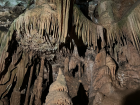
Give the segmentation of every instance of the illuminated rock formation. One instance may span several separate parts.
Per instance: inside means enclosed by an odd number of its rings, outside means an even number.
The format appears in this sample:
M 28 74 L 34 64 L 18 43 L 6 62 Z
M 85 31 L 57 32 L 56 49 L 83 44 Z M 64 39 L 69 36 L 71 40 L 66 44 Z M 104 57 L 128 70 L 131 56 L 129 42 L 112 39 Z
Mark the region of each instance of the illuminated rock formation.
M 115 80 L 115 74 L 116 68 L 116 64 L 112 58 L 110 57 L 112 56 L 107 55 L 106 60 L 106 67 L 107 65 L 110 70 L 112 79 Z
M 30 103 L 30 105 L 41 105 L 46 100 L 46 105 L 58 105 L 60 104 L 65 105 L 69 104 L 80 105 L 86 105 L 90 103 L 99 105 L 112 105 L 124 99 L 119 94 L 131 89 L 137 90 L 140 86 L 140 55 L 139 57 L 140 45 L 140 0 L 138 0 L 134 3 L 134 0 L 93 0 L 89 3 L 91 0 L 70 0 L 35 0 L 35 4 L 30 3 L 34 0 L 29 0 L 29 4 L 25 9 L 18 5 L 14 10 L 7 9 L 0 10 L 0 83 L 0 103 L 6 103 L 7 99 L 10 103 L 10 105 L 18 105 L 22 104 L 27 105 Z M 59 75 L 57 75 L 58 69 L 59 67 L 64 69 L 65 77 L 60 69 Z M 89 8 L 81 8 L 81 5 L 86 5 L 89 4 Z M 122 6 L 121 1 L 130 2 Z M 16 15 L 21 13 L 25 12 L 16 19 Z M 71 98 L 71 100 L 68 95 L 68 90 Z M 92 102 L 88 102 L 92 97 Z M 129 6 L 130 3 L 135 4 Z M 119 12 L 119 16 L 115 14 Z M 116 100 L 116 97 L 121 99 Z M 3 100 L 7 97 L 6 101 Z M 123 12 L 128 10 L 128 12 Z M 42 60 L 42 55 L 44 56 Z M 79 100 L 83 101 L 78 102 Z M 130 104 L 134 105 L 138 104 Z
M 64 75 L 63 74 L 61 69 L 59 69 L 58 77 L 57 78 L 55 82 L 51 84 L 49 91 L 49 93 L 46 98 L 45 104 L 43 105 L 73 105 L 71 100 L 69 96 L 68 95 L 68 91 Z

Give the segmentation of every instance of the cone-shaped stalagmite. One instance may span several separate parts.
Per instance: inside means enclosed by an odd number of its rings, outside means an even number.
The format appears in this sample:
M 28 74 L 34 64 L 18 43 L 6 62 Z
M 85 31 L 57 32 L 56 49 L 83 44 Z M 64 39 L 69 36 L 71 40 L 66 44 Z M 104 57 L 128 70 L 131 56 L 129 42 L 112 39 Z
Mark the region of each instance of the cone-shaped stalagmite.
M 59 67 L 59 71 L 58 76 L 55 82 L 51 84 L 53 85 L 50 86 L 49 92 L 48 96 L 47 94 L 45 105 L 73 105 L 71 100 L 69 96 L 68 95 L 68 91 L 64 75 L 63 74 L 61 69 Z

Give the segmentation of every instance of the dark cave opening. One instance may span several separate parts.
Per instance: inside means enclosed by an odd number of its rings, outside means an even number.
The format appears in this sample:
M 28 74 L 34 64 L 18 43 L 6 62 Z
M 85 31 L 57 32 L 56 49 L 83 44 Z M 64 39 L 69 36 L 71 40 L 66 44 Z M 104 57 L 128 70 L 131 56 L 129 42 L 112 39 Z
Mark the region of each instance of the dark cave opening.
M 77 94 L 77 96 L 73 98 L 72 99 L 73 105 L 88 105 L 89 100 L 87 94 L 86 93 L 86 89 L 85 91 L 84 87 L 82 83 L 80 83 L 79 88 Z
M 78 53 L 80 57 L 83 56 L 81 57 L 85 57 L 85 53 L 87 48 L 87 46 L 78 46 L 77 49 L 78 49 Z
M 103 30 L 103 31 L 105 43 L 107 43 L 107 31 L 104 27 Z
M 130 94 L 125 97 L 122 105 L 140 105 L 140 98 L 139 100 L 140 94 L 140 90 L 138 90 Z
M 4 31 L 7 32 L 9 30 L 6 28 L 1 26 L 0 29 L 0 31 Z
M 78 77 L 76 75 L 78 72 L 78 64 L 75 69 L 72 70 L 72 73 L 73 77 Z
M 98 51 L 102 50 L 101 49 L 101 41 L 102 43 L 101 36 L 97 41 L 98 47 Z

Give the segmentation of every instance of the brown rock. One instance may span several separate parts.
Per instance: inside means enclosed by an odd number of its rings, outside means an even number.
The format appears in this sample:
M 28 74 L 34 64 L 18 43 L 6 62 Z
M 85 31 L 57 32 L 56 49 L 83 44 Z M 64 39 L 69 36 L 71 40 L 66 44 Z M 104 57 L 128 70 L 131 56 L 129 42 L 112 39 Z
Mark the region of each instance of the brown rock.
M 14 90 L 11 97 L 10 101 L 10 105 L 20 105 L 20 103 L 21 93 L 18 91 Z
M 69 66 L 69 59 L 70 58 L 66 57 L 64 63 L 64 74 L 68 72 Z
M 117 73 L 117 78 L 120 83 L 121 88 L 122 87 L 126 87 L 130 89 L 138 89 L 140 81 L 139 82 L 140 77 L 139 73 L 137 71 L 126 69 L 119 69 Z
M 108 67 L 106 66 L 104 66 L 98 69 L 96 69 L 96 71 L 94 73 L 92 79 L 93 77 L 93 81 L 90 83 L 92 83 L 90 87 L 90 90 L 89 97 L 93 97 L 98 90 L 105 84 L 107 83 L 111 83 L 112 81 L 110 74 L 110 71 Z
M 104 66 L 100 68 L 95 71 L 93 75 L 93 85 L 98 81 L 104 76 L 106 75 L 110 75 L 110 72 L 108 67 L 106 66 Z
M 73 76 L 65 75 L 66 80 L 69 92 L 70 97 L 72 98 L 76 96 L 77 96 L 77 94 L 79 87 L 80 83 L 78 82 L 78 78 L 74 78 Z
M 47 3 L 47 1 L 45 0 L 36 0 L 35 4 L 37 5 L 41 5 Z
M 140 57 L 138 52 L 134 46 L 129 42 L 127 46 L 127 50 L 126 54 L 128 61 L 129 64 L 135 66 L 136 66 L 140 65 Z
M 109 95 L 115 90 L 111 83 L 107 83 L 103 85 L 99 90 L 99 92 L 107 96 Z
M 112 59 L 110 55 L 107 55 L 106 60 L 106 65 L 109 67 L 111 74 L 112 79 L 115 80 L 115 74 L 116 68 L 116 64 L 113 59 Z
M 110 76 L 104 75 L 106 76 L 104 76 L 97 82 L 96 83 L 93 87 L 94 87 L 95 91 L 96 90 L 100 89 L 103 85 L 107 83 L 111 83 L 112 82 Z
M 97 93 L 93 102 L 93 105 L 99 105 L 103 100 L 104 95 L 102 93 L 98 92 Z
M 95 58 L 95 69 L 96 69 L 105 65 L 106 59 L 106 53 L 105 49 L 102 49 L 97 55 Z
M 6 97 L 0 100 L 4 103 L 2 104 L 4 105 L 9 105 L 9 102 L 8 97 Z M 0 101 L 0 105 L 2 105 L 1 103 Z
M 46 96 L 45 105 L 73 105 L 71 99 L 69 98 L 68 91 L 66 84 L 65 78 L 63 74 L 61 69 L 59 69 L 59 72 L 57 78 L 55 82 L 51 84 L 49 91 L 49 94 Z
M 85 70 L 86 75 L 89 83 L 91 83 L 93 75 L 93 74 L 95 71 L 94 66 L 95 68 L 95 57 L 96 55 L 92 48 L 89 50 L 87 48 L 86 54 L 85 52 L 85 56 L 86 56 L 84 60 Z

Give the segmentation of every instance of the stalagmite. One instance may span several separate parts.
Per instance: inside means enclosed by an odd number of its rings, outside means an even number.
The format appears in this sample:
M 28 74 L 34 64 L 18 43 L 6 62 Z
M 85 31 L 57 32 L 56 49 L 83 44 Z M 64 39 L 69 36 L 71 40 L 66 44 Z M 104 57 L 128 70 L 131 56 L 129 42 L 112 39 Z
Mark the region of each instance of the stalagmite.
M 49 91 L 49 93 L 46 98 L 45 104 L 43 105 L 73 105 L 71 100 L 68 95 L 68 90 L 66 84 L 65 78 L 63 74 L 61 69 L 59 67 L 59 71 L 58 76 L 55 82 L 51 84 Z
M 106 60 L 106 65 L 109 67 L 111 74 L 112 79 L 115 80 L 115 76 L 116 66 L 115 62 L 113 60 L 110 55 L 107 55 Z

